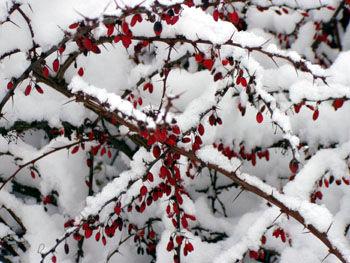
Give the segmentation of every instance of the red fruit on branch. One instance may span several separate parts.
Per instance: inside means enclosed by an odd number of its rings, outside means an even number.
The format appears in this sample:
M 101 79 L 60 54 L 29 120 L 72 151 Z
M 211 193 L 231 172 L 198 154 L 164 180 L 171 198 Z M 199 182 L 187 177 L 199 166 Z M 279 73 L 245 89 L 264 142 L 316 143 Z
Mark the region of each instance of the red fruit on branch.
M 239 21 L 239 17 L 237 12 L 231 12 L 233 13 L 229 13 L 229 16 L 228 14 L 229 19 L 234 25 L 238 25 Z
M 169 251 L 172 251 L 174 248 L 174 244 L 172 239 L 170 240 L 169 241 L 167 245 L 167 249 L 166 247 L 167 251 L 171 252 Z
M 83 40 L 83 44 L 85 48 L 89 51 L 91 51 L 93 49 L 93 45 L 92 41 L 88 38 L 84 38 Z
M 45 92 L 43 90 L 39 85 L 35 84 L 35 88 L 38 93 L 42 94 Z
M 144 184 L 140 189 L 140 194 L 141 196 L 145 196 L 148 192 L 148 190 L 146 186 Z
M 289 168 L 292 173 L 295 174 L 297 172 L 299 167 L 298 162 L 296 159 L 292 159 L 289 164 Z
M 32 86 L 31 85 L 27 85 L 24 92 L 25 96 L 26 96 L 30 95 L 31 89 L 32 91 Z
M 156 21 L 154 24 L 153 29 L 156 35 L 156 36 L 160 36 L 160 35 L 162 32 L 162 23 L 160 21 Z
M 218 21 L 219 17 L 219 12 L 216 8 L 213 13 L 213 19 L 216 21 Z
M 324 180 L 324 184 L 327 189 L 329 187 L 329 183 L 328 179 L 325 178 Z
M 314 121 L 318 119 L 319 115 L 319 111 L 320 110 L 316 109 L 313 114 L 312 118 Z
M 58 59 L 55 59 L 53 62 L 53 68 L 54 72 L 58 72 L 60 64 Z
M 95 236 L 95 241 L 98 242 L 100 240 L 101 234 L 100 232 L 97 232 Z
M 223 77 L 221 72 L 219 72 L 214 75 L 214 80 L 215 82 L 222 79 Z
M 188 228 L 188 224 L 187 220 L 185 216 L 184 216 L 182 217 L 181 218 L 181 223 L 182 227 L 187 229 Z
M 63 45 L 58 48 L 58 52 L 59 54 L 63 54 L 63 53 L 65 50 L 66 46 L 64 45 Z
M 9 90 L 13 88 L 14 86 L 13 82 L 11 81 L 7 83 L 7 89 Z
M 117 203 L 114 208 L 114 213 L 119 216 L 122 210 L 121 205 L 120 203 Z
M 152 173 L 150 172 L 148 172 L 147 175 L 147 179 L 149 182 L 153 182 L 154 181 L 154 177 Z
M 72 23 L 74 24 L 69 25 L 69 29 L 76 29 L 79 25 L 78 21 L 77 23 Z
M 93 232 L 91 228 L 89 226 L 87 229 L 86 227 L 84 234 L 85 238 L 87 238 L 87 239 L 91 237 Z
M 202 62 L 204 58 L 203 54 L 201 53 L 196 53 L 195 56 L 195 61 L 198 63 Z
M 102 242 L 103 246 L 106 246 L 107 241 L 105 236 L 102 236 Z
M 151 94 L 153 91 L 153 84 L 148 82 L 149 83 L 147 83 L 143 86 L 143 90 L 148 90 Z
M 211 70 L 214 64 L 214 61 L 211 59 L 204 59 L 202 62 L 202 64 L 206 69 Z
M 249 257 L 253 259 L 258 260 L 259 258 L 259 253 L 256 251 L 251 251 L 253 250 L 249 251 Z
M 132 27 L 136 25 L 137 22 L 142 22 L 142 16 L 140 14 L 136 14 L 132 17 L 130 25 L 132 26 Z
M 178 246 L 179 245 L 180 246 L 182 244 L 184 237 L 180 235 L 177 235 L 175 239 Z
M 121 38 L 122 43 L 125 48 L 127 48 L 131 45 L 132 41 L 131 37 L 130 37 L 126 35 L 122 35 Z
M 114 28 L 114 24 L 108 24 L 107 26 L 106 24 L 107 32 L 107 36 L 111 36 L 113 34 L 115 26 Z
M 106 152 L 106 148 L 104 147 L 102 147 L 100 154 L 102 157 Z
M 336 99 L 335 99 L 332 104 L 333 108 L 336 110 L 342 107 L 344 103 L 344 99 L 340 98 Z
M 76 147 L 75 145 L 71 151 L 72 155 L 73 154 L 77 153 L 79 149 L 79 145 L 76 145 Z
M 81 66 L 78 71 L 78 74 L 81 78 L 84 74 L 84 70 Z
M 258 123 L 262 123 L 263 121 L 263 114 L 260 112 L 258 112 L 256 116 L 256 120 Z
M 130 30 L 129 27 L 128 23 L 124 22 L 122 24 L 122 32 L 127 35 L 128 35 Z
M 192 252 L 194 249 L 193 245 L 191 245 L 193 244 L 189 242 L 185 245 L 188 252 Z
M 78 233 L 77 232 L 73 234 L 73 237 L 76 241 L 80 241 L 82 238 L 82 236 Z
M 179 135 L 181 132 L 179 126 L 175 125 L 172 127 L 172 132 L 177 135 Z
M 294 111 L 297 113 L 299 113 L 301 108 L 304 104 L 305 103 L 298 103 L 300 104 L 295 104 L 294 107 Z
M 201 136 L 203 136 L 205 131 L 204 128 L 205 127 L 201 124 L 199 124 L 197 128 L 198 132 Z

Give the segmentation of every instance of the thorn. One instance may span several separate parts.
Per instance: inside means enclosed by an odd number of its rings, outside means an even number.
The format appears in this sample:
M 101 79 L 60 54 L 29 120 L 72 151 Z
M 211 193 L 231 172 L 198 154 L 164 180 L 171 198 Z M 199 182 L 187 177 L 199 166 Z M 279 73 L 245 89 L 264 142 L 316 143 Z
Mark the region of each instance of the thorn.
M 283 213 L 282 211 L 273 221 L 272 224 L 272 226 Z
M 329 231 L 333 224 L 333 221 L 328 228 L 326 232 L 328 234 Z
M 13 24 L 19 28 L 21 28 L 21 27 L 11 20 L 9 19 L 8 21 Z
M 233 200 L 232 203 L 234 203 L 244 190 L 243 188 L 236 196 Z
M 321 263 L 325 261 L 325 260 L 331 253 L 330 252 L 322 259 Z
M 261 47 L 265 45 L 266 44 L 271 41 L 272 38 L 269 38 L 271 39 L 267 39 L 264 43 L 263 41 L 263 44 L 260 45 Z
M 272 56 L 270 57 L 272 61 L 273 61 L 277 68 L 279 68 L 279 66 L 273 57 Z

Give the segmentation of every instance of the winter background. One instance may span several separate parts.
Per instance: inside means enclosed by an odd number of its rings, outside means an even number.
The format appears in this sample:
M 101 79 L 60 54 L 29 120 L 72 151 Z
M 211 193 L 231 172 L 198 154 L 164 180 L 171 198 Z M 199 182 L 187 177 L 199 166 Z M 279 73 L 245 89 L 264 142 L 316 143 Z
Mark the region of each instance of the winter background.
M 350 25 L 350 2 L 337 0 L 185 0 L 0 0 L 0 262 L 235 262 L 350 262 L 349 228 L 350 224 L 350 120 Z

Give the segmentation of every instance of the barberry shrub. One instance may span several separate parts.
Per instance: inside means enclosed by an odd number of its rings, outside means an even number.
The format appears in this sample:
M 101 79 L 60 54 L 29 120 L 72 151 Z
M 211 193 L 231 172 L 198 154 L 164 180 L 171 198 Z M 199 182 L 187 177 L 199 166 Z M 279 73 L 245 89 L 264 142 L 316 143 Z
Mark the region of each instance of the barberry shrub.
M 349 228 L 350 224 L 350 120 L 350 51 L 350 2 L 343 0 L 302 1 L 274 0 L 74 0 L 1 0 L 0 8 L 0 262 L 252 262 L 350 262 Z

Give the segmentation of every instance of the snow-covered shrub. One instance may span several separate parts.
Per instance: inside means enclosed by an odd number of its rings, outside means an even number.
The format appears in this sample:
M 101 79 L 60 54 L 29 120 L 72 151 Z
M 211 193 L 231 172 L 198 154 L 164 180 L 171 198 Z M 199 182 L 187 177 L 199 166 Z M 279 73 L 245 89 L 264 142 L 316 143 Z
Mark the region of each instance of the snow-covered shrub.
M 350 262 L 349 230 L 350 220 L 350 103 L 350 25 L 350 1 L 329 0 L 70 0 L 0 0 L 0 262 L 244 262 Z

